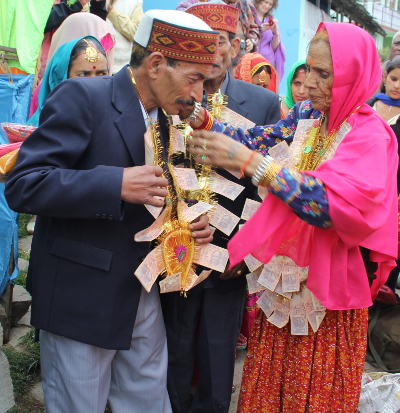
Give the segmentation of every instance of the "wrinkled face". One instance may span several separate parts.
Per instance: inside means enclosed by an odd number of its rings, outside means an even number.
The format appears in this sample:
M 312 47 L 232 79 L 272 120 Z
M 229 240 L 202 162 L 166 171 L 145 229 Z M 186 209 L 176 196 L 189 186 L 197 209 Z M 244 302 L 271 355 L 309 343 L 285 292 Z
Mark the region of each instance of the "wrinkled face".
M 400 55 L 400 34 L 394 36 L 392 44 L 390 49 L 390 53 L 389 60 L 391 60 L 396 56 Z
M 384 77 L 384 81 L 386 93 L 386 95 L 394 99 L 400 99 L 400 68 L 394 68 L 389 74 L 385 73 Z
M 212 70 L 210 75 L 210 79 L 215 79 L 221 76 L 225 73 L 230 66 L 232 59 L 236 57 L 239 47 L 240 43 L 239 39 L 234 39 L 232 43 L 229 40 L 229 33 L 226 31 L 219 31 L 219 39 L 216 62 L 213 65 Z
M 210 75 L 212 64 L 203 64 L 180 61 L 173 67 L 168 65 L 164 58 L 157 68 L 154 80 L 151 86 L 153 96 L 157 106 L 162 107 L 165 111 L 171 115 L 175 115 L 182 110 L 186 110 L 187 105 L 193 105 L 195 101 L 201 102 L 203 97 L 203 83 Z
M 253 77 L 252 75 L 252 83 L 259 86 L 266 88 L 269 86 L 271 80 L 271 76 L 264 68 L 260 73 L 256 73 Z
M 267 11 L 270 11 L 274 4 L 274 0 L 262 0 L 257 6 L 257 10 L 262 13 L 265 14 L 269 12 Z
M 304 84 L 307 76 L 307 73 L 304 71 L 299 71 L 301 72 L 297 72 L 291 85 L 291 90 L 293 99 L 295 103 L 309 99 L 309 97 L 308 90 L 306 89 Z
M 76 59 L 71 62 L 68 73 L 68 78 L 81 77 L 86 77 L 105 76 L 109 75 L 108 70 L 106 57 L 103 54 L 99 53 L 99 58 L 96 62 L 92 63 L 85 59 L 85 53 L 78 55 Z
M 333 71 L 333 64 L 329 45 L 324 40 L 320 40 L 310 45 L 307 60 L 307 64 L 309 68 L 309 72 L 307 76 L 304 84 L 308 91 L 311 102 L 314 109 L 324 112 L 329 111 L 332 100 L 332 89 L 334 76 Z

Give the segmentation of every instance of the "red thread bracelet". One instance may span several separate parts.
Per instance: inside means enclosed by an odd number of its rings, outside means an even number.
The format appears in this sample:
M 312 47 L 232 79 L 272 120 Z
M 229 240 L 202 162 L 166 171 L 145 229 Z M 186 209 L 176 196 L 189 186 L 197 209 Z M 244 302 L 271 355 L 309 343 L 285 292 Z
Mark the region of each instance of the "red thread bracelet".
M 245 170 L 248 165 L 249 165 L 253 158 L 256 153 L 256 151 L 254 150 L 249 157 L 243 164 L 240 170 L 240 179 L 244 178 L 245 176 Z

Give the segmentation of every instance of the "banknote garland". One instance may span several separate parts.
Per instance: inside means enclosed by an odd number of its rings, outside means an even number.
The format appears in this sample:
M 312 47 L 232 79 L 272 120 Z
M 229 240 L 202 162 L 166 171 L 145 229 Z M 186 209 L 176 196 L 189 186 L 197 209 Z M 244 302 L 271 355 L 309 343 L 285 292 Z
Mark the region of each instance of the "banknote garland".
M 148 160 L 146 155 L 146 164 L 153 164 L 163 168 L 163 176 L 168 179 L 167 193 L 165 209 L 145 206 L 155 218 L 154 224 L 135 235 L 135 242 L 155 241 L 156 246 L 136 269 L 135 274 L 145 289 L 149 291 L 159 275 L 163 277 L 159 284 L 161 293 L 179 291 L 185 296 L 189 290 L 207 278 L 213 270 L 220 272 L 225 270 L 228 260 L 228 250 L 212 244 L 196 245 L 189 228 L 191 222 L 202 214 L 207 214 L 211 218 L 209 223 L 229 236 L 240 219 L 217 204 L 216 192 L 233 200 L 243 191 L 244 187 L 219 175 L 212 166 L 197 164 L 188 149 L 193 130 L 188 124 L 181 122 L 174 125 L 171 117 L 164 112 L 168 122 L 169 134 L 168 147 L 163 149 L 159 121 L 153 122 L 148 115 L 149 128 L 145 136 L 145 145 L 151 154 Z M 214 117 L 222 120 L 228 99 L 219 92 L 209 96 L 207 107 Z M 199 275 L 195 274 L 196 264 L 208 268 Z M 129 74 L 141 100 L 140 92 L 132 73 Z M 247 120 L 232 112 L 240 121 Z
M 290 320 L 291 335 L 308 335 L 310 325 L 313 331 L 317 331 L 326 313 L 326 309 L 305 285 L 308 275 L 308 267 L 300 267 L 289 257 L 282 255 L 276 255 L 265 265 L 250 255 L 244 259 L 251 273 L 247 275 L 249 293 L 261 293 L 256 303 L 264 312 L 268 321 L 280 328 L 284 327 Z M 290 147 L 284 141 L 269 149 L 269 154 L 279 165 L 297 172 L 301 166 L 307 166 L 312 171 L 321 163 L 333 157 L 339 144 L 352 128 L 347 122 L 343 122 L 324 147 L 313 145 L 314 141 L 310 137 L 314 137 L 319 130 L 321 120 L 299 120 L 294 139 Z M 247 200 L 244 211 L 247 207 L 247 212 L 242 214 L 242 218 L 246 220 L 257 211 L 258 206 L 255 201 Z M 313 156 L 312 152 L 316 152 L 318 156 Z

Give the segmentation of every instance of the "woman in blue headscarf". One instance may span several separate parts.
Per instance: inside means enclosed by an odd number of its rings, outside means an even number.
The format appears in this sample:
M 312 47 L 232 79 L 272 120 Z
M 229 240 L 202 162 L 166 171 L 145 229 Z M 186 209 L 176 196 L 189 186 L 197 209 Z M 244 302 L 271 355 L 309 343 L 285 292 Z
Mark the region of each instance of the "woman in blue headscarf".
M 39 126 L 39 118 L 45 102 L 51 91 L 60 83 L 68 78 L 81 77 L 105 76 L 109 74 L 106 53 L 103 47 L 95 37 L 91 36 L 88 36 L 75 39 L 61 45 L 54 54 L 46 68 L 40 87 L 38 98 L 38 108 L 27 123 L 35 126 Z
M 40 115 L 46 100 L 52 90 L 60 83 L 68 78 L 81 77 L 105 76 L 109 74 L 109 70 L 105 50 L 98 40 L 92 36 L 87 36 L 72 40 L 61 45 L 54 54 L 46 68 L 45 72 L 40 85 L 40 89 L 38 95 L 38 107 L 27 123 L 35 126 L 39 126 L 40 120 Z M 29 234 L 33 234 L 36 220 L 35 214 L 29 222 L 27 226 L 27 230 Z

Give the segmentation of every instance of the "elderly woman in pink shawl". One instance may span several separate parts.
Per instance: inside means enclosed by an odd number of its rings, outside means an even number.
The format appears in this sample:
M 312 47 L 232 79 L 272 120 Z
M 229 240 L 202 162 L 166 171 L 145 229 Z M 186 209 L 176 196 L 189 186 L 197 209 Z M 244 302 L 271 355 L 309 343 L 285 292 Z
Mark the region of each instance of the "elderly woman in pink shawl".
M 198 162 L 238 171 L 250 177 L 264 199 L 255 213 L 228 245 L 231 267 L 250 255 L 258 261 L 248 279 L 255 290 L 263 292 L 257 304 L 262 308 L 254 323 L 244 370 L 238 412 L 298 413 L 357 412 L 366 346 L 369 307 L 380 286 L 385 282 L 397 256 L 397 206 L 396 175 L 398 160 L 396 139 L 390 127 L 364 102 L 374 93 L 381 79 L 379 59 L 372 37 L 359 27 L 345 23 L 322 23 L 310 44 L 307 59 L 309 70 L 305 85 L 309 89 L 310 101 L 297 103 L 287 117 L 275 125 L 256 127 L 247 131 L 214 121 L 209 113 L 202 109 L 192 127 L 226 133 L 220 134 L 196 130 L 190 143 L 190 150 Z

